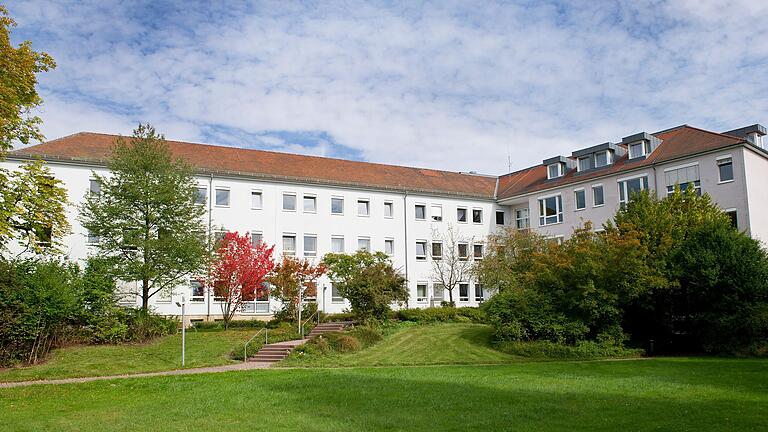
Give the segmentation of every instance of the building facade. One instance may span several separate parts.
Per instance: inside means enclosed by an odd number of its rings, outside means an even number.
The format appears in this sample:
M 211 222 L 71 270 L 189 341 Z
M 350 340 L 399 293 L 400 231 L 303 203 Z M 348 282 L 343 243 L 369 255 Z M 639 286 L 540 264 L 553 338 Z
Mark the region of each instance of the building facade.
M 435 278 L 434 264 L 446 246 L 449 229 L 459 234 L 456 248 L 469 262 L 484 258 L 486 236 L 505 228 L 532 229 L 554 239 L 566 239 L 575 228 L 590 220 L 598 230 L 635 191 L 647 189 L 662 197 L 677 184 L 711 195 L 715 202 L 732 216 L 735 226 L 764 241 L 768 241 L 768 155 L 762 144 L 765 128 L 755 125 L 723 133 L 709 132 L 686 125 L 653 134 L 643 133 L 627 136 L 617 143 L 605 143 L 544 160 L 542 164 L 498 177 L 359 162 L 169 141 L 172 152 L 197 168 L 198 204 L 205 207 L 208 230 L 214 238 L 227 231 L 250 232 L 254 239 L 276 245 L 275 253 L 293 255 L 317 262 L 328 252 L 353 252 L 359 249 L 385 252 L 407 278 L 410 297 L 407 307 L 437 306 L 448 297 Z M 92 173 L 107 174 L 106 163 L 115 135 L 80 133 L 13 152 L 2 164 L 11 170 L 30 158 L 43 158 L 69 192 L 68 218 L 73 231 L 65 240 L 65 253 L 71 260 L 84 260 L 95 250 L 95 242 L 77 221 L 78 206 L 87 194 L 98 189 Z M 218 319 L 221 315 L 220 304 L 193 279 L 171 292 L 155 295 L 151 307 L 160 314 L 178 315 L 181 295 L 187 299 L 187 312 L 192 320 Z M 469 277 L 452 292 L 457 306 L 476 306 L 493 294 Z M 336 291 L 326 276 L 319 281 L 316 300 L 319 309 L 330 313 L 344 311 L 350 306 Z M 238 318 L 266 318 L 283 306 L 270 298 L 262 298 L 244 305 Z M 122 283 L 122 302 L 126 305 L 139 305 L 137 283 Z

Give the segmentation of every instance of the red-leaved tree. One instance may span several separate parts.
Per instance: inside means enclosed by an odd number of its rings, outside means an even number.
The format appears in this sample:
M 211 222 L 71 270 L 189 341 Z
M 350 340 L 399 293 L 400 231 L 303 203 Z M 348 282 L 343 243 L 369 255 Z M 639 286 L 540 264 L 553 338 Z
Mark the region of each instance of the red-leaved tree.
M 272 295 L 277 298 L 283 303 L 285 313 L 294 320 L 298 320 L 302 300 L 307 297 L 316 296 L 317 289 L 316 280 L 326 272 L 326 268 L 324 264 L 313 265 L 306 259 L 299 259 L 292 256 L 284 256 L 282 262 L 276 266 L 268 280 L 272 286 Z
M 208 281 L 203 282 L 211 290 L 216 300 L 220 301 L 225 330 L 234 315 L 244 302 L 252 301 L 268 293 L 268 288 L 265 283 L 267 276 L 275 266 L 272 256 L 274 247 L 261 242 L 254 246 L 250 234 L 240 235 L 236 232 L 227 232 L 219 244 Z

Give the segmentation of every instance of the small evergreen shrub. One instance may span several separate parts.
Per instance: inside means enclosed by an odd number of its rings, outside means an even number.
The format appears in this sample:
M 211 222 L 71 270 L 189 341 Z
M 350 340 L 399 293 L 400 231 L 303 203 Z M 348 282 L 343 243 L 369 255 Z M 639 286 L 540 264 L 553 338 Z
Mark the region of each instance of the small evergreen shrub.
M 574 345 L 570 345 L 547 341 L 505 341 L 498 344 L 497 349 L 508 354 L 534 359 L 561 360 L 584 360 L 606 358 L 629 358 L 642 356 L 645 352 L 640 349 L 633 349 L 614 344 L 583 340 Z
M 450 307 L 431 307 L 427 308 L 401 309 L 395 313 L 395 319 L 403 321 L 409 321 L 423 323 L 448 322 L 476 322 L 480 323 L 485 322 L 486 318 L 485 312 L 477 308 L 467 307 L 458 308 Z

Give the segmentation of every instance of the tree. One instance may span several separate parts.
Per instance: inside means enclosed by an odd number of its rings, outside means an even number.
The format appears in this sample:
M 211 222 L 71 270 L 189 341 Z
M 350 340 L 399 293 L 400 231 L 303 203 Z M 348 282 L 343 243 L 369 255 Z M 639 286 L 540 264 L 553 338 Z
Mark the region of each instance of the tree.
M 288 316 L 298 322 L 301 317 L 301 308 L 303 300 L 309 296 L 316 296 L 317 291 L 316 280 L 326 273 L 326 267 L 322 263 L 316 266 L 312 265 L 307 259 L 300 259 L 286 255 L 281 263 L 277 264 L 267 280 L 272 286 L 272 295 L 281 301 Z
M 211 270 L 209 280 L 204 282 L 220 302 L 225 330 L 236 312 L 244 302 L 260 298 L 267 289 L 265 285 L 266 277 L 276 267 L 272 257 L 274 246 L 267 246 L 263 241 L 253 246 L 250 234 L 240 235 L 236 232 L 227 232 L 219 244 Z
M 548 250 L 547 240 L 541 235 L 531 230 L 519 230 L 513 227 L 509 227 L 498 233 L 490 235 L 487 241 L 486 253 L 483 259 L 474 266 L 473 273 L 481 284 L 500 293 L 506 291 L 515 289 L 527 283 L 524 279 L 530 276 L 529 271 L 535 263 L 536 257 Z
M 23 249 L 19 254 L 29 251 L 39 254 L 59 250 L 62 238 L 71 231 L 66 217 L 67 195 L 61 181 L 56 179 L 42 161 L 37 160 L 23 164 L 20 171 L 13 172 L 10 178 L 0 171 L 0 185 L 4 186 L 0 192 L 0 250 L 5 249 L 10 240 L 15 239 Z
M 329 274 L 340 295 L 350 301 L 352 310 L 358 319 L 364 322 L 385 319 L 389 310 L 389 305 L 396 302 L 407 302 L 409 295 L 405 279 L 397 270 L 392 267 L 389 257 L 380 252 L 373 254 L 366 251 L 359 251 L 352 255 L 331 253 L 325 255 L 323 262 L 328 268 Z
M 450 224 L 444 235 L 434 228 L 432 234 L 433 239 L 432 248 L 432 276 L 435 281 L 442 285 L 444 289 L 448 291 L 449 297 L 449 302 L 452 307 L 455 304 L 453 298 L 453 290 L 462 282 L 466 282 L 472 274 L 472 264 L 469 258 L 469 246 L 471 239 L 461 236 L 460 232 Z M 434 249 L 437 247 L 441 248 L 441 256 L 437 255 Z M 463 245 L 463 252 L 461 249 Z
M 10 39 L 10 29 L 16 25 L 15 21 L 9 17 L 7 9 L 0 5 L 0 161 L 16 140 L 26 145 L 33 140 L 43 140 L 39 127 L 41 120 L 38 116 L 32 115 L 32 111 L 43 102 L 36 90 L 37 79 L 36 74 L 55 68 L 55 62 L 49 55 L 43 52 L 36 52 L 32 50 L 31 42 L 27 41 L 22 42 L 17 48 L 12 45 Z
M 203 269 L 209 256 L 204 234 L 206 230 L 203 220 L 205 209 L 195 203 L 197 185 L 191 169 L 184 161 L 174 158 L 162 135 L 158 135 L 152 126 L 140 124 L 130 139 L 117 138 L 108 165 L 110 175 L 93 175 L 101 184 L 100 194 L 89 193 L 80 210 L 80 221 L 90 234 L 99 237 L 98 250 L 100 255 L 115 258 L 117 277 L 127 281 L 141 281 L 142 310 L 147 311 L 149 299 L 162 290 L 170 291 L 182 281 Z

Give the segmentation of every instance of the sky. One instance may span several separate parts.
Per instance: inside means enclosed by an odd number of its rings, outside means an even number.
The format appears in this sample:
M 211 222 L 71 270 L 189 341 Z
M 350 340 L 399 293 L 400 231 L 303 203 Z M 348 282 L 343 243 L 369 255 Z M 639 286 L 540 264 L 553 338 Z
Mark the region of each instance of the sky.
M 544 159 L 644 131 L 653 132 L 683 124 L 719 131 L 768 121 L 768 25 L 768 1 L 648 1 L 498 2 L 334 1 L 312 2 L 80 1 L 26 0 L 6 4 L 17 24 L 12 41 L 31 40 L 34 48 L 53 55 L 58 68 L 40 76 L 39 91 L 45 102 L 39 111 L 48 140 L 81 131 L 129 135 L 139 122 L 149 122 L 169 139 L 496 175 L 541 163 Z

